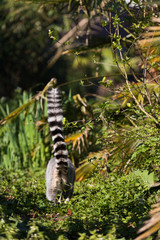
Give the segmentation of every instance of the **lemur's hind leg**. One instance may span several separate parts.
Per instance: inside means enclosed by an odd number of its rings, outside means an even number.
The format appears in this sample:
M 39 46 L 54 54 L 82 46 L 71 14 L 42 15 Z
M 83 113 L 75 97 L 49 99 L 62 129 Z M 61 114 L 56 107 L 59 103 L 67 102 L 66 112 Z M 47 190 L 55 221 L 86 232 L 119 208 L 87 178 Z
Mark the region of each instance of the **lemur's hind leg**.
M 53 202 L 54 207 L 56 204 L 56 203 L 57 189 L 50 189 L 46 191 L 46 195 L 48 200 Z
M 73 186 L 69 186 L 68 188 L 67 186 L 67 190 L 63 191 L 63 196 L 65 200 L 65 204 L 66 203 L 69 201 L 72 196 L 74 188 Z

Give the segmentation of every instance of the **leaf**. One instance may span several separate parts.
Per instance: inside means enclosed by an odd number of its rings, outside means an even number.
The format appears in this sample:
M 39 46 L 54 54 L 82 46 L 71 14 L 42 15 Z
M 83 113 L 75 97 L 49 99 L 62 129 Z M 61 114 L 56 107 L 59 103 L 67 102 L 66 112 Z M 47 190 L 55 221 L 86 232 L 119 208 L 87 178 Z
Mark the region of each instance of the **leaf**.
M 70 209 L 68 207 L 67 212 L 67 213 L 70 217 L 72 214 L 72 213 Z
M 153 234 L 159 230 L 160 230 L 160 197 L 159 195 L 159 199 L 158 203 L 154 206 L 152 207 L 156 207 L 154 209 L 150 211 L 149 216 L 150 214 L 150 219 L 146 221 L 144 226 L 143 227 L 139 229 L 138 233 L 142 233 L 142 234 L 138 236 L 135 240 L 141 240 L 145 239 Z
M 16 109 L 2 120 L 0 121 L 0 125 L 4 125 L 4 124 L 8 123 L 13 120 L 17 117 L 25 110 L 31 106 L 34 102 L 40 99 L 44 98 L 44 94 L 48 89 L 49 87 L 54 86 L 56 81 L 55 79 L 51 79 L 49 83 L 47 84 L 43 90 L 34 96 L 26 103 Z
M 86 179 L 97 167 L 98 165 L 102 166 L 105 165 L 105 168 L 106 166 L 107 165 L 103 163 L 105 162 L 106 164 L 106 159 L 105 160 L 107 153 L 108 155 L 108 151 L 106 150 L 101 151 L 92 153 L 89 154 L 87 158 L 82 161 L 82 165 L 77 169 L 76 170 L 76 180 L 78 181 L 82 181 Z M 100 172 L 103 173 L 103 171 Z
M 87 142 L 88 134 L 88 133 L 90 129 L 91 128 L 87 127 L 86 128 L 84 131 L 73 134 L 69 136 L 65 139 L 65 142 L 70 142 L 71 140 L 73 145 L 72 147 L 73 151 L 76 147 L 78 150 L 79 154 L 81 153 L 82 149 L 86 149 L 85 143 L 89 143 Z

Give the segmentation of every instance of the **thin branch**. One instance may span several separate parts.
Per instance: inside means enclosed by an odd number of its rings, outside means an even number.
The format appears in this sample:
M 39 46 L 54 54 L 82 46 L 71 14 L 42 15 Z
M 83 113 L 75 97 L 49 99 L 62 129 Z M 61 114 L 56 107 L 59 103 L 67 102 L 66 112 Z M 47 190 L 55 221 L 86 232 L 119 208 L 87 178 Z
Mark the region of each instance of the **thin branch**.
M 159 123 L 156 118 L 155 118 L 151 115 L 145 111 L 145 110 L 140 104 L 133 93 L 131 88 L 130 85 L 128 78 L 127 72 L 126 71 L 124 62 L 123 63 L 124 74 L 125 72 L 124 76 L 125 74 L 125 80 L 129 91 L 132 97 L 139 108 L 145 115 L 151 119 L 153 119 L 156 124 L 160 124 Z M 123 59 L 122 53 L 120 50 L 120 56 L 122 60 L 123 62 L 124 60 Z
M 81 30 L 85 29 L 86 26 L 88 22 L 88 18 L 85 18 L 83 19 L 74 27 L 61 38 L 53 47 L 54 50 L 56 47 L 57 51 L 56 54 L 52 57 L 51 58 L 48 62 L 48 66 L 49 68 L 53 66 L 56 61 L 60 58 L 63 52 L 64 48 L 63 46 L 66 41 L 71 40 L 71 38 L 73 38 L 77 32 L 77 29 L 80 28 L 81 28 Z
M 3 119 L 0 122 L 0 126 L 1 126 L 9 122 L 19 116 L 24 110 L 28 108 L 35 102 L 40 99 L 42 101 L 43 98 L 44 100 L 44 95 L 45 93 L 50 87 L 55 85 L 56 83 L 56 79 L 54 78 L 52 78 L 49 83 L 45 86 L 43 90 L 34 96 L 26 103 L 16 109 Z
M 119 50 L 120 57 L 121 59 L 124 72 L 123 76 L 124 76 L 128 89 L 133 99 L 139 108 L 145 115 L 151 119 L 153 119 L 154 123 L 155 122 L 158 126 L 159 124 L 158 120 L 148 113 L 146 111 L 140 104 L 133 93 L 131 88 L 130 85 L 128 78 L 128 77 L 124 61 L 123 55 L 121 50 Z M 119 35 L 119 26 L 117 26 L 117 32 Z
M 59 48 L 61 46 L 72 37 L 77 33 L 77 29 L 80 28 L 80 29 L 84 29 L 88 23 L 88 18 L 85 18 L 83 19 L 74 27 L 59 40 L 54 46 L 55 48 Z

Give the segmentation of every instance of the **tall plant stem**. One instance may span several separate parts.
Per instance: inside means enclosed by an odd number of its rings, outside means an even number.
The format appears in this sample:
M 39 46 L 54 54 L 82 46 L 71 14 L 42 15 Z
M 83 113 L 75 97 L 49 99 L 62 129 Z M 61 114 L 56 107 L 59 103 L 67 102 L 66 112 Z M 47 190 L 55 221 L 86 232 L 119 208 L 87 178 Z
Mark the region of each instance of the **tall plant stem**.
M 146 111 L 143 106 L 139 103 L 137 99 L 133 93 L 131 88 L 130 85 L 128 78 L 128 77 L 125 65 L 125 59 L 123 57 L 122 51 L 119 47 L 120 60 L 121 58 L 122 63 L 123 73 L 122 70 L 119 66 L 117 59 L 116 61 L 117 65 L 120 70 L 122 74 L 125 79 L 126 84 L 131 95 L 133 99 L 139 108 L 147 117 L 151 119 L 155 122 L 158 127 L 159 125 L 159 123 L 157 119 L 153 116 L 147 112 Z M 119 35 L 119 26 L 117 23 L 117 27 L 116 29 L 118 37 Z M 120 39 L 119 41 L 119 46 L 120 44 Z
M 123 75 L 125 79 L 126 83 L 126 84 L 131 95 L 133 99 L 139 108 L 147 117 L 151 119 L 158 125 L 159 125 L 159 124 L 158 120 L 151 115 L 152 114 L 147 113 L 143 106 L 142 107 L 133 93 L 131 88 L 130 85 L 128 78 L 128 77 L 125 66 L 124 61 L 123 55 L 121 50 L 119 50 L 121 61 L 122 59 L 123 65 L 124 75 Z

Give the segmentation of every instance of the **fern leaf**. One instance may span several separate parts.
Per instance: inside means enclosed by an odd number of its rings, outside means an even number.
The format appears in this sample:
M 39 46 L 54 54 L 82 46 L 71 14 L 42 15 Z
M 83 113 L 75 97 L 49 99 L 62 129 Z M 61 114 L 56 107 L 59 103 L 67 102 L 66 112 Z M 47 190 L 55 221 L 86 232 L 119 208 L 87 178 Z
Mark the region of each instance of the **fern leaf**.
M 82 181 L 86 179 L 95 169 L 99 166 L 106 169 L 106 164 L 108 156 L 108 152 L 107 150 L 103 150 L 96 153 L 90 153 L 87 158 L 82 161 L 82 165 L 76 170 L 76 180 L 78 181 Z M 103 175 L 103 170 L 101 172 Z
M 145 239 L 153 234 L 159 230 L 160 230 L 160 198 L 159 196 L 159 200 L 157 204 L 153 206 L 154 208 L 154 209 L 150 211 L 149 216 L 150 214 L 150 219 L 146 221 L 144 226 L 143 227 L 139 229 L 138 233 L 142 233 L 142 234 L 138 236 L 135 240 L 141 240 Z M 158 237 L 160 237 L 159 235 Z
M 65 139 L 65 142 L 72 142 L 72 148 L 74 151 L 77 147 L 77 149 L 79 153 L 79 155 L 82 151 L 82 150 L 86 149 L 85 143 L 88 143 L 87 139 L 88 137 L 89 127 L 85 127 L 87 128 L 83 131 L 82 132 L 78 132 L 69 136 Z

